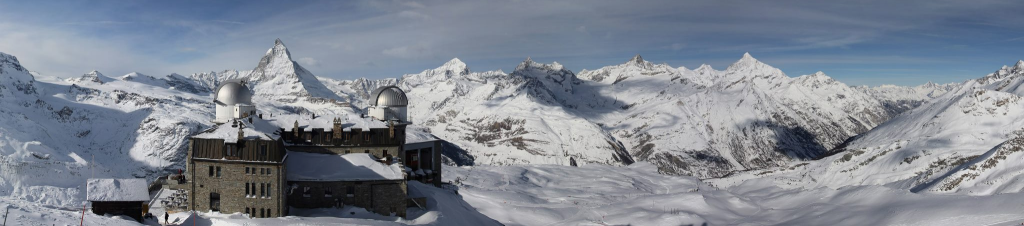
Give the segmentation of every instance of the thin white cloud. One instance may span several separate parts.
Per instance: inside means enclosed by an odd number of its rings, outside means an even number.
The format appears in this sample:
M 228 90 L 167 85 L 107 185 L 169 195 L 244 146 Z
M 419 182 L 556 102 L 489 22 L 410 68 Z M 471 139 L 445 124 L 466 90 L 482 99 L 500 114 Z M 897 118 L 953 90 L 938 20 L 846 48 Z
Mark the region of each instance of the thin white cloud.
M 311 67 L 318 67 L 320 66 L 320 62 L 317 60 L 311 57 L 302 57 L 297 60 L 300 64 L 301 65 Z

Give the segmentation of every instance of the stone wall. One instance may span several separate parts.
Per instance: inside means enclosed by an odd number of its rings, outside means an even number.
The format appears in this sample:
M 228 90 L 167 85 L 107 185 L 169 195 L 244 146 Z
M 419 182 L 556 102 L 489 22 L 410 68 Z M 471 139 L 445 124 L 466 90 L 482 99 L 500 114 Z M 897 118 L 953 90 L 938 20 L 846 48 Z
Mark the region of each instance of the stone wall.
M 406 217 L 407 195 L 407 183 L 403 180 L 378 180 L 375 181 L 288 181 L 289 186 L 293 188 L 288 196 L 289 206 L 300 208 L 329 208 L 350 205 L 365 208 L 382 215 L 389 215 L 393 213 L 397 216 Z M 348 193 L 351 187 L 352 194 Z
M 189 196 L 189 209 L 199 211 L 211 211 L 211 193 L 219 194 L 220 200 L 219 211 L 223 213 L 246 213 L 248 208 L 251 217 L 260 217 L 260 210 L 267 210 L 270 214 L 264 213 L 264 217 L 279 217 L 287 214 L 284 178 L 286 173 L 283 164 L 270 162 L 266 163 L 258 162 L 226 161 L 217 160 L 191 159 L 189 174 L 191 181 Z M 260 184 L 270 185 L 270 190 L 264 190 L 261 197 L 260 192 Z M 250 194 L 246 195 L 246 183 L 253 183 L 249 187 Z M 216 174 L 217 168 L 220 168 L 220 175 Z M 213 170 L 211 176 L 211 166 Z M 249 173 L 245 173 L 247 168 Z

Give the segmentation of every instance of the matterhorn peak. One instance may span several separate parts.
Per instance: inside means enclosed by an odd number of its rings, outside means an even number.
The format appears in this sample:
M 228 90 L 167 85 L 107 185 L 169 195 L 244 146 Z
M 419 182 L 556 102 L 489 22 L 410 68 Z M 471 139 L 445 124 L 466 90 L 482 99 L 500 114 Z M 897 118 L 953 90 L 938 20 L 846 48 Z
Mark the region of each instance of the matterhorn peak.
M 1014 68 L 1018 71 L 1024 71 L 1024 60 L 1019 60 L 1014 66 Z

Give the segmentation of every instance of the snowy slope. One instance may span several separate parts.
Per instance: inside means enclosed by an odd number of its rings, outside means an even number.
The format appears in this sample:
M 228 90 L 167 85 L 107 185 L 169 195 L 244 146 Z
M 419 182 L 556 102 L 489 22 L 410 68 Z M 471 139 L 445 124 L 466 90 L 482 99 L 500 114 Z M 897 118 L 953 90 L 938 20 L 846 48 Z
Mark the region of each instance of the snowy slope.
M 656 166 L 644 161 L 625 167 L 594 165 L 575 167 L 544 165 L 518 166 L 482 166 L 445 168 L 444 178 L 459 181 L 459 194 L 470 204 L 481 212 L 505 225 L 1019 225 L 1024 218 L 1019 215 L 1019 208 L 1024 196 L 1009 194 L 985 196 L 962 196 L 935 194 L 918 194 L 911 191 L 880 186 L 856 186 L 833 189 L 787 189 L 762 181 L 752 181 L 741 186 L 716 188 L 691 177 L 660 175 Z
M 72 84 L 53 78 L 38 82 L 12 56 L 1 54 L 4 60 L 0 70 L 2 91 L 0 115 L 0 195 L 34 202 L 59 206 L 76 206 L 83 202 L 85 179 L 91 177 L 150 177 L 163 168 L 182 167 L 182 156 L 185 151 L 186 137 L 199 131 L 209 123 L 203 119 L 212 117 L 208 106 L 209 98 L 186 92 L 134 82 L 112 79 L 97 72 L 86 74 L 91 79 L 77 80 Z M 93 82 L 93 77 L 104 83 Z
M 1024 157 L 1020 152 L 1024 146 L 1024 106 L 1021 85 L 1024 81 L 1024 62 L 1011 67 L 1005 67 L 994 73 L 978 79 L 970 80 L 942 95 L 900 115 L 868 132 L 853 139 L 835 154 L 818 161 L 802 163 L 786 168 L 753 171 L 733 178 L 722 179 L 721 184 L 736 184 L 746 179 L 755 178 L 774 181 L 781 186 L 810 188 L 819 187 L 834 188 L 855 185 L 881 185 L 918 192 L 935 193 L 959 193 L 975 195 L 985 195 L 1020 192 L 1024 187 L 1020 171 L 1024 167 L 1019 163 Z
M 578 116 L 563 106 L 564 100 L 559 97 L 572 92 L 572 87 L 580 82 L 572 73 L 556 63 L 552 64 L 540 64 L 528 59 L 519 65 L 511 75 L 500 71 L 472 72 L 460 59 L 453 59 L 438 68 L 424 71 L 418 74 L 405 75 L 397 84 L 406 91 L 410 99 L 409 116 L 414 123 L 428 127 L 431 132 L 472 155 L 475 162 L 461 162 L 461 164 L 485 164 L 498 165 L 521 164 L 557 164 L 561 165 L 597 163 L 619 165 L 632 163 L 630 156 L 612 137 L 597 125 Z

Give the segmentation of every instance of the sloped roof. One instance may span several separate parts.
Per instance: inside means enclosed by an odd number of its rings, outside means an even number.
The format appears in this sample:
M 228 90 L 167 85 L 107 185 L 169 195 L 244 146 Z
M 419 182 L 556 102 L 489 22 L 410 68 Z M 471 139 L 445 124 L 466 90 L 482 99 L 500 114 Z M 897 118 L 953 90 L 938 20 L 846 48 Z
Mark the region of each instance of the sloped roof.
M 149 201 L 150 199 L 148 192 L 147 184 L 145 179 L 132 178 L 130 179 L 89 179 L 87 182 L 87 201 Z
M 323 154 L 299 152 L 290 152 L 286 162 L 288 168 L 287 173 L 287 177 L 289 181 L 358 181 L 381 180 L 402 180 L 404 175 L 401 164 L 397 164 L 387 165 L 376 161 L 374 157 L 366 153 L 358 153 L 341 155 L 331 154 Z

